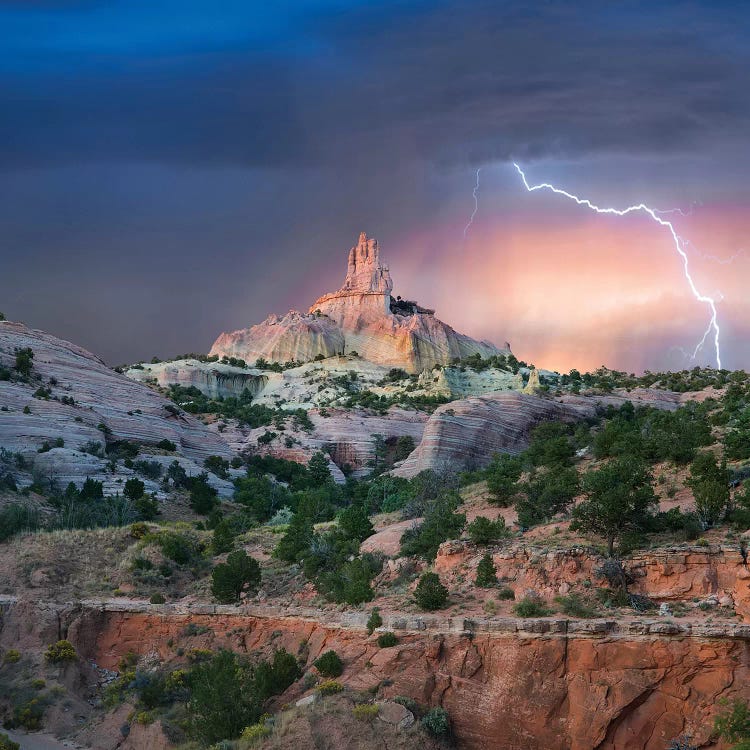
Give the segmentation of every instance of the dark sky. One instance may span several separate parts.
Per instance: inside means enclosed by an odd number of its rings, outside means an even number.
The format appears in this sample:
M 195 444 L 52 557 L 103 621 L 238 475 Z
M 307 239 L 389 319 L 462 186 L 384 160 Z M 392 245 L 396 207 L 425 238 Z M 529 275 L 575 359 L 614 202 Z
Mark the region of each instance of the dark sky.
M 317 295 L 340 286 L 347 251 L 362 229 L 379 238 L 399 291 L 410 294 L 468 333 L 511 342 L 518 354 L 547 366 L 613 364 L 630 369 L 682 366 L 706 327 L 706 309 L 691 299 L 672 248 L 652 227 L 585 215 L 576 206 L 522 190 L 509 162 L 521 161 L 536 181 L 552 181 L 612 205 L 642 201 L 693 211 L 684 224 L 699 285 L 719 300 L 725 365 L 750 367 L 748 294 L 750 256 L 731 257 L 743 247 L 749 222 L 750 5 L 744 2 L 458 2 L 306 0 L 203 0 L 0 0 L 0 311 L 83 345 L 113 363 L 208 349 L 216 334 L 260 321 L 267 313 L 307 307 Z M 467 241 L 463 240 L 477 167 L 483 167 L 480 209 Z

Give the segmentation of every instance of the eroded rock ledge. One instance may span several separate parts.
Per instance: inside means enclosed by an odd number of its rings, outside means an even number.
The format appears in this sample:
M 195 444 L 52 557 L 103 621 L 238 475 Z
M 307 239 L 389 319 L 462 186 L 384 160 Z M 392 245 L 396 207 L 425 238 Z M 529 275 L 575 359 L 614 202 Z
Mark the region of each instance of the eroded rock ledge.
M 364 630 L 365 613 L 324 613 L 314 610 L 262 606 L 232 607 L 197 604 L 150 605 L 143 602 L 89 601 L 74 605 L 48 605 L 5 599 L 1 604 L 3 612 L 0 646 L 26 646 L 34 631 L 41 643 L 68 636 L 84 658 L 111 670 L 128 651 L 165 661 L 175 658 L 176 642 L 194 648 L 228 647 L 240 652 L 270 651 L 281 646 L 304 657 L 308 666 L 325 650 L 336 649 L 346 665 L 342 680 L 357 691 L 380 686 L 387 696 L 405 695 L 427 704 L 444 706 L 450 713 L 459 747 L 473 749 L 496 747 L 511 750 L 590 750 L 594 748 L 661 750 L 674 738 L 687 733 L 698 747 L 721 747 L 709 741 L 713 718 L 720 699 L 748 698 L 750 625 L 699 626 L 649 619 L 618 622 L 607 620 L 578 621 L 554 618 L 519 620 L 509 618 L 473 620 L 432 615 L 395 615 L 385 622 L 400 637 L 397 646 L 382 649 Z M 298 699 L 304 691 L 299 682 L 280 698 L 283 703 Z M 202 626 L 196 635 L 185 641 L 186 624 Z

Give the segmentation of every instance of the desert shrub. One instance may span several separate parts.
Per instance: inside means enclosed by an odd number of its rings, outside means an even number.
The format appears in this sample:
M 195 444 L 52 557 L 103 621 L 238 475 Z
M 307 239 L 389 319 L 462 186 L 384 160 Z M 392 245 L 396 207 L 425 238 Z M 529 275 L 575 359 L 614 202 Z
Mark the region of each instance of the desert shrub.
M 136 478 L 131 478 L 125 481 L 123 489 L 123 495 L 131 500 L 135 501 L 143 496 L 145 490 L 145 486 L 143 482 Z
M 212 541 L 212 546 L 214 554 L 220 554 L 226 552 L 230 552 L 234 546 L 234 535 L 232 527 L 228 520 L 223 519 L 214 527 Z
M 204 467 L 210 472 L 222 478 L 227 478 L 230 465 L 228 461 L 220 456 L 216 455 L 210 455 L 204 461 Z
M 19 651 L 15 649 L 8 649 L 3 655 L 3 664 L 11 664 L 16 663 L 20 661 L 21 655 Z
M 293 510 L 289 507 L 282 507 L 272 516 L 268 522 L 268 525 L 273 526 L 288 525 L 291 521 L 294 515 Z
M 316 659 L 313 663 L 322 676 L 332 678 L 340 676 L 343 672 L 343 664 L 337 653 L 333 650 L 329 650 Z
M 475 581 L 475 585 L 482 587 L 490 587 L 497 584 L 497 579 L 496 570 L 491 555 L 487 554 L 483 556 L 478 565 Z
M 695 499 L 696 511 L 704 525 L 709 528 L 716 524 L 723 516 L 729 503 L 730 492 L 729 487 L 729 474 L 724 460 L 720 464 L 712 453 L 699 453 L 690 467 L 690 475 L 686 483 L 692 490 Z
M 379 647 L 384 648 L 392 647 L 398 644 L 398 639 L 396 635 L 389 631 L 380 634 L 377 639 L 378 645 Z
M 45 652 L 45 659 L 50 663 L 57 664 L 77 660 L 77 655 L 74 646 L 67 640 L 60 640 L 53 644 L 49 645 Z
M 441 543 L 447 540 L 458 538 L 465 524 L 465 515 L 454 512 L 462 501 L 457 492 L 445 492 L 437 498 L 425 514 L 424 521 L 419 525 L 408 530 L 401 536 L 401 555 L 406 556 L 420 556 L 428 560 L 433 560 Z
M 541 600 L 536 597 L 527 596 L 514 605 L 513 610 L 518 616 L 523 618 L 536 617 L 546 617 L 553 613 Z
M 497 599 L 501 601 L 506 600 L 515 600 L 515 593 L 510 587 L 504 587 L 499 589 L 497 593 Z
M 177 447 L 175 443 L 165 438 L 158 442 L 155 446 L 157 448 L 168 452 L 172 452 L 176 451 Z
M 12 741 L 8 735 L 0 732 L 0 750 L 20 750 L 20 744 Z
M 383 620 L 378 608 L 374 608 L 371 613 L 368 619 L 367 623 L 367 627 L 368 635 L 372 635 L 375 630 L 383 625 Z
M 734 750 L 748 750 L 750 746 L 750 705 L 743 700 L 736 700 L 731 703 L 724 701 L 722 709 L 715 720 L 715 730 L 719 737 L 732 743 Z
M 132 467 L 135 471 L 149 479 L 156 480 L 162 475 L 162 466 L 158 461 L 142 459 L 134 462 Z
M 221 563 L 212 570 L 212 592 L 215 598 L 221 603 L 228 604 L 238 602 L 243 592 L 251 593 L 258 589 L 261 579 L 261 571 L 259 563 L 253 558 L 248 556 L 243 549 L 229 554 L 226 563 Z
M 272 731 L 271 727 L 262 720 L 245 728 L 242 732 L 240 736 L 242 740 L 249 741 L 252 745 L 271 735 Z
M 560 607 L 563 613 L 569 616 L 583 619 L 595 617 L 599 614 L 597 609 L 585 601 L 578 595 L 578 594 L 573 593 L 563 596 L 558 596 L 554 599 Z
M 372 723 L 379 714 L 379 708 L 377 704 L 360 704 L 353 707 L 352 714 L 357 720 L 369 723 Z
M 471 541 L 478 545 L 485 545 L 490 544 L 508 535 L 504 518 L 498 517 L 494 522 L 483 516 L 478 516 L 475 520 L 468 525 L 466 530 Z
M 505 454 L 494 456 L 490 464 L 485 471 L 488 489 L 492 496 L 493 502 L 503 507 L 510 506 L 519 491 L 518 482 L 522 472 L 522 462 L 519 458 Z
M 447 601 L 448 597 L 448 591 L 441 583 L 438 575 L 434 573 L 429 572 L 423 574 L 420 578 L 414 593 L 416 602 L 420 608 L 430 611 L 438 609 L 443 607 Z
M 159 593 L 155 593 L 151 595 L 149 600 L 151 604 L 164 604 L 166 601 L 165 597 Z
M 179 565 L 184 565 L 189 563 L 194 559 L 197 554 L 197 550 L 194 541 L 189 537 L 184 534 L 172 531 L 165 531 L 158 534 L 157 540 L 163 555 Z
M 149 531 L 147 524 L 140 522 L 136 522 L 130 525 L 130 534 L 132 538 L 137 539 L 141 539 L 148 535 Z
M 422 724 L 432 735 L 440 737 L 445 736 L 450 732 L 450 720 L 447 711 L 441 707 L 434 707 L 427 712 L 421 719 Z
M 344 688 L 342 684 L 335 680 L 326 680 L 319 684 L 316 689 L 319 694 L 324 695 L 331 695 L 342 692 Z

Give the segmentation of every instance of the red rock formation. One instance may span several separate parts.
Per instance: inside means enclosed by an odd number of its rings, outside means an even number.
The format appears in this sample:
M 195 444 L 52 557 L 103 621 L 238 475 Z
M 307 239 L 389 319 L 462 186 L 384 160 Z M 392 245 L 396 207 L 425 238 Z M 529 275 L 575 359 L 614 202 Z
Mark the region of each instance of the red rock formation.
M 357 353 L 369 361 L 414 372 L 432 368 L 436 364 L 449 364 L 455 356 L 461 358 L 478 353 L 485 357 L 509 351 L 509 346 L 502 350 L 488 342 L 475 340 L 456 331 L 436 318 L 433 313 L 415 304 L 392 308 L 391 292 L 393 285 L 388 268 L 380 263 L 378 242 L 362 233 L 349 254 L 347 275 L 342 286 L 338 291 L 322 296 L 311 306 L 307 315 L 292 311 L 282 318 L 271 316 L 262 323 L 247 329 L 221 334 L 212 347 L 211 354 L 234 356 L 253 362 L 260 356 L 270 361 L 308 361 L 319 355 L 327 357 L 340 353 Z
M 167 642 L 179 640 L 187 622 L 210 627 L 210 634 L 190 641 L 196 647 L 225 645 L 239 651 L 267 651 L 280 646 L 296 654 L 303 645 L 309 665 L 324 650 L 335 649 L 346 663 L 342 680 L 356 689 L 366 689 L 389 679 L 388 696 L 405 695 L 427 704 L 444 706 L 449 712 L 460 747 L 472 749 L 537 750 L 663 750 L 671 739 L 688 732 L 699 746 L 707 742 L 720 698 L 750 697 L 750 667 L 747 643 L 737 639 L 676 636 L 626 635 L 540 628 L 525 622 L 526 632 L 399 632 L 399 645 L 382 649 L 361 629 L 352 629 L 303 618 L 230 615 L 186 615 L 119 612 L 89 612 L 69 632 L 85 654 L 101 666 L 114 667 L 128 651 L 171 659 L 175 650 Z M 281 700 L 286 703 L 302 694 L 296 685 Z

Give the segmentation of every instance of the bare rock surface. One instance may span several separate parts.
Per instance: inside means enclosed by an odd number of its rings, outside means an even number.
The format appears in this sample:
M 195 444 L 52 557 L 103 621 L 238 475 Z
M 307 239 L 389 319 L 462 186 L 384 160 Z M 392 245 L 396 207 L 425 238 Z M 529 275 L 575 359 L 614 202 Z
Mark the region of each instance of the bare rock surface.
M 134 473 L 119 463 L 114 474 L 107 466 L 107 460 L 82 450 L 87 445 L 99 443 L 102 447 L 117 441 L 130 441 L 142 449 L 140 457 L 166 463 L 177 459 L 190 474 L 200 474 L 205 457 L 215 454 L 230 459 L 232 451 L 219 433 L 208 429 L 202 422 L 174 408 L 173 404 L 148 387 L 112 370 L 93 354 L 71 343 L 18 323 L 3 321 L 0 325 L 0 366 L 14 370 L 16 349 L 30 348 L 34 353 L 32 374 L 26 382 L 13 376 L 11 380 L 0 380 L 0 446 L 10 454 L 20 454 L 40 472 L 64 486 L 71 481 L 80 486 L 87 476 L 103 481 L 107 492 L 121 491 L 122 482 Z M 163 455 L 154 447 L 165 438 L 175 444 L 176 452 Z M 230 494 L 231 484 L 211 476 L 210 481 L 225 495 Z M 50 395 L 41 396 L 39 389 L 48 390 Z
M 259 357 L 278 362 L 311 360 L 318 356 L 326 357 L 353 352 L 372 362 L 417 372 L 475 354 L 486 357 L 510 351 L 508 347 L 501 349 L 489 342 L 476 340 L 459 333 L 435 317 L 434 311 L 421 307 L 415 302 L 392 298 L 393 283 L 388 268 L 381 263 L 378 242 L 362 233 L 357 244 L 350 250 L 346 279 L 338 291 L 324 295 L 314 302 L 307 314 L 291 311 L 281 318 L 272 315 L 259 325 L 220 335 L 212 346 L 211 354 L 234 356 L 253 362 Z
M 204 362 L 194 359 L 183 359 L 173 361 L 139 365 L 129 368 L 125 374 L 134 380 L 145 383 L 154 383 L 162 387 L 177 385 L 185 387 L 195 387 L 205 395 L 212 398 L 238 397 L 247 390 L 253 397 L 263 391 L 269 381 L 269 374 L 253 368 L 242 368 L 218 362 Z
M 439 407 L 427 420 L 421 443 L 393 474 L 409 478 L 427 469 L 439 471 L 469 469 L 486 465 L 495 453 L 518 454 L 527 448 L 531 431 L 539 423 L 552 420 L 574 422 L 592 416 L 608 405 L 618 406 L 628 401 L 667 410 L 675 410 L 683 400 L 680 394 L 654 389 L 634 389 L 630 391 L 603 395 L 567 395 L 554 399 L 515 391 L 497 392 L 455 401 Z

